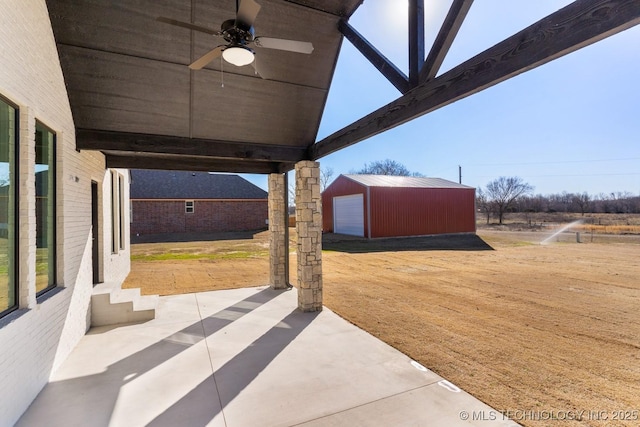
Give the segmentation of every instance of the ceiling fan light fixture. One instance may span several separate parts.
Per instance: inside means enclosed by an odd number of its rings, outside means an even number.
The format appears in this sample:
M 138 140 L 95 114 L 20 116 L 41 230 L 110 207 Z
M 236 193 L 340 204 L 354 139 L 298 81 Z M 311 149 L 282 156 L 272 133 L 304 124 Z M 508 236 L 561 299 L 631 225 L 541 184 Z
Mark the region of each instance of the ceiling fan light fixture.
M 222 55 L 225 60 L 230 63 L 237 66 L 243 66 L 251 64 L 254 60 L 254 53 L 250 49 L 243 47 L 235 46 L 227 48 L 223 51 Z

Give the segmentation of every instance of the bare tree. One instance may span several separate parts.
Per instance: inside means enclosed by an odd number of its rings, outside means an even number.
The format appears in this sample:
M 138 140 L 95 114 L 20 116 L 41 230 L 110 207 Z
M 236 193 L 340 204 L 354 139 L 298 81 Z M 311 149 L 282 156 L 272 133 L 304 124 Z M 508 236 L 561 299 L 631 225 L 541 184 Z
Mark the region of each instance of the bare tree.
M 490 218 L 492 209 L 491 208 L 491 204 L 488 199 L 487 194 L 481 189 L 483 188 L 478 188 L 476 192 L 476 203 L 477 209 L 481 212 L 486 215 L 486 220 L 487 226 L 490 222 Z
M 581 215 L 582 216 L 584 216 L 586 211 L 590 208 L 591 202 L 591 198 L 588 193 L 584 192 L 581 194 L 574 194 L 572 200 L 575 205 L 579 208 Z
M 334 172 L 333 168 L 329 167 L 325 168 L 320 168 L 320 179 L 321 191 L 324 191 L 331 181 L 332 178 L 334 174 Z
M 290 207 L 294 207 L 295 205 L 295 195 L 296 197 L 295 190 L 295 180 L 290 180 L 288 187 L 288 206 Z
M 362 169 L 351 173 L 358 174 L 369 174 L 382 175 L 405 176 L 412 176 L 419 177 L 424 176 L 417 172 L 411 172 L 402 164 L 396 161 L 388 159 L 367 163 L 366 162 Z
M 500 177 L 487 184 L 486 189 L 487 195 L 494 207 L 499 219 L 499 224 L 503 224 L 503 218 L 506 211 L 513 205 L 517 198 L 532 192 L 534 187 L 527 183 L 525 183 L 520 177 Z
M 630 203 L 633 197 L 633 194 L 629 192 L 611 192 L 611 199 L 614 203 L 615 213 L 627 213 L 631 212 L 631 208 Z
M 631 209 L 630 213 L 640 213 L 640 196 L 635 196 L 630 199 L 629 204 Z
M 549 201 L 548 197 L 538 194 L 530 197 L 526 196 L 521 197 L 521 199 L 524 203 L 524 209 L 530 212 L 540 212 L 548 210 L 548 205 Z
M 330 167 L 326 168 L 320 168 L 320 181 L 321 191 L 324 191 L 330 182 L 334 174 L 333 168 Z M 288 188 L 289 198 L 289 207 L 295 206 L 295 175 L 294 178 L 289 180 Z

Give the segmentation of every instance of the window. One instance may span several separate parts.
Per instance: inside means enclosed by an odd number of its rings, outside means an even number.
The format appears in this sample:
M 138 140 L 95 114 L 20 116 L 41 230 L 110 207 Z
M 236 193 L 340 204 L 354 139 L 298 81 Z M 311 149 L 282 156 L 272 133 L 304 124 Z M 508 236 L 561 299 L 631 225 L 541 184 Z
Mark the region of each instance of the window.
M 17 185 L 16 181 L 17 173 L 17 160 L 18 110 L 0 98 L 0 316 L 17 308 L 17 292 L 16 263 L 17 257 L 16 240 L 17 223 L 18 219 L 16 213 Z
M 188 213 L 194 213 L 194 201 L 185 201 L 185 212 Z
M 36 121 L 35 149 L 36 153 L 35 172 L 36 200 L 36 296 L 56 286 L 56 214 L 55 209 L 56 205 L 55 152 L 56 138 L 52 131 L 40 123 Z
M 112 253 L 116 253 L 118 245 L 117 244 L 117 239 L 115 217 L 115 212 L 116 208 L 115 206 L 116 202 L 115 197 L 115 186 L 114 188 L 115 172 L 110 170 L 110 181 L 111 195 L 110 202 L 111 208 L 111 247 Z
M 117 194 L 117 174 L 113 169 L 110 173 L 111 203 L 111 245 L 112 253 L 114 254 L 118 252 L 119 244 L 119 224 L 118 217 L 117 213 L 119 212 L 119 198 Z
M 112 253 L 117 254 L 119 250 L 124 249 L 125 243 L 124 210 L 125 206 L 124 193 L 124 176 L 112 170 L 110 173 L 111 183 L 111 229 Z
M 124 212 L 125 207 L 124 190 L 124 176 L 118 173 L 118 182 L 119 204 L 119 211 L 118 215 L 119 225 L 119 247 L 122 251 L 125 246 L 125 235 Z

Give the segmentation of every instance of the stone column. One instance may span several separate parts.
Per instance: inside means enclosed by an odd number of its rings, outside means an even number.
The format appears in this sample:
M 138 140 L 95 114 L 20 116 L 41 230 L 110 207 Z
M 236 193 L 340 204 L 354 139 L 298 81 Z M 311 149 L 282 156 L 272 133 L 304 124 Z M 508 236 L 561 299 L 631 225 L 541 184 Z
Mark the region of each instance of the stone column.
M 286 218 L 285 211 L 286 200 L 288 193 L 285 182 L 285 178 L 283 174 L 270 174 L 268 180 L 268 204 L 269 238 L 270 286 L 274 289 L 284 289 L 288 287 L 287 256 L 288 256 L 287 239 L 288 224 L 285 223 Z
M 295 167 L 296 177 L 296 227 L 298 239 L 297 248 L 298 303 L 298 308 L 305 312 L 322 311 L 322 265 L 321 261 L 322 237 L 322 215 L 320 189 L 320 176 L 319 163 L 311 161 L 302 161 L 297 163 Z

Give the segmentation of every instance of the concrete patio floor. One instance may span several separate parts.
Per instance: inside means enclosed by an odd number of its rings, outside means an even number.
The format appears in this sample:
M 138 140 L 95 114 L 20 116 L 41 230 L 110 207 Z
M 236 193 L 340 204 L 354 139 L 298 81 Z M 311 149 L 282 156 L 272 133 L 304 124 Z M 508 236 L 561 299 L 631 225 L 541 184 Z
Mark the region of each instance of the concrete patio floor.
M 321 313 L 301 313 L 296 308 L 296 290 L 276 291 L 263 287 L 162 297 L 156 319 L 145 323 L 95 328 L 90 330 L 19 421 L 17 426 L 225 426 L 229 427 L 252 426 L 512 426 L 517 425 L 489 407 L 391 347 L 341 318 L 326 308 Z

